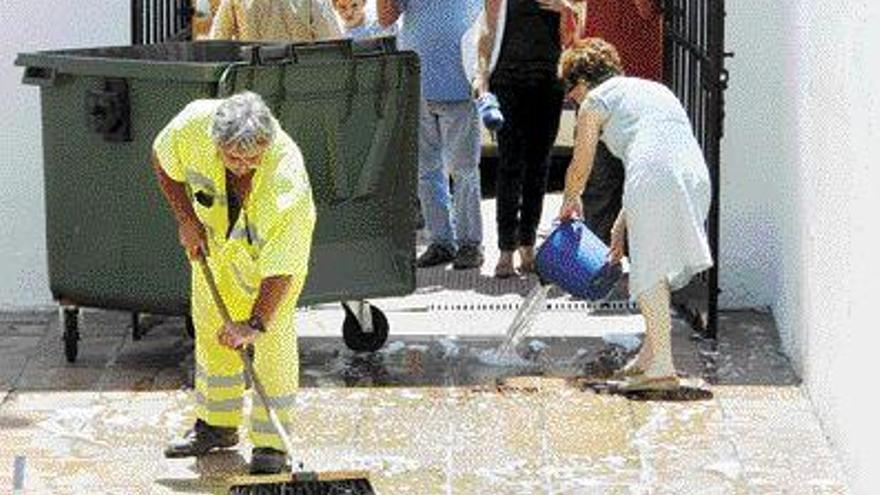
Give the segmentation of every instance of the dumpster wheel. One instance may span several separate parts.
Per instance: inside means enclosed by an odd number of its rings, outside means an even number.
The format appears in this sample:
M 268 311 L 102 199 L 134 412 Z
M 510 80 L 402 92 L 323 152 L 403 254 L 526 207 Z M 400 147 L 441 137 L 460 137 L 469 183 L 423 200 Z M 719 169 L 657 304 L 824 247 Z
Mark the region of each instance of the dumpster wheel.
M 78 343 L 79 339 L 78 322 L 79 309 L 75 307 L 63 307 L 61 313 L 63 332 L 63 338 L 66 358 L 69 364 L 76 361 L 78 353 Z
M 342 302 L 346 315 L 343 324 L 343 339 L 348 348 L 357 352 L 374 352 L 380 349 L 387 341 L 389 330 L 389 323 L 383 312 L 379 309 L 365 301 Z

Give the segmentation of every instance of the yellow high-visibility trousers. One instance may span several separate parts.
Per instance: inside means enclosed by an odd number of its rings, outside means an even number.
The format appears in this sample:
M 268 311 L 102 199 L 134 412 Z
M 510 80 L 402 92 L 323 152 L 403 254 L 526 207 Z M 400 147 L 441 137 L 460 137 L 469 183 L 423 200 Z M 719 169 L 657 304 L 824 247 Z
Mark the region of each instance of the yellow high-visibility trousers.
M 206 281 L 197 266 L 193 264 L 192 277 L 192 315 L 196 333 L 196 416 L 212 426 L 237 427 L 242 423 L 243 394 L 245 390 L 244 367 L 238 352 L 218 343 L 218 333 L 223 325 L 222 318 L 211 296 Z M 303 285 L 301 277 L 294 277 L 290 290 L 280 304 L 266 330 L 254 343 L 254 369 L 266 392 L 269 401 L 282 423 L 290 431 L 292 413 L 295 404 L 299 373 L 298 350 L 295 325 L 296 302 Z M 220 292 L 234 321 L 247 320 L 259 289 L 259 280 L 247 279 L 248 270 L 243 270 L 233 257 L 211 255 L 208 259 Z M 269 418 L 267 410 L 255 392 L 249 424 L 250 438 L 254 446 L 285 449 Z

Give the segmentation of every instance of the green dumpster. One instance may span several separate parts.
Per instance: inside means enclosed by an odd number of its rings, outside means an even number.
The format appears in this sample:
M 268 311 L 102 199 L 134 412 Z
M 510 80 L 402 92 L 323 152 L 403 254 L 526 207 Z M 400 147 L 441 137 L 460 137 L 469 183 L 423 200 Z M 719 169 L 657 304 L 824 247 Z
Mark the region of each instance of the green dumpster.
M 49 279 L 53 297 L 62 304 L 67 358 L 73 362 L 77 353 L 77 309 L 84 306 L 133 311 L 137 339 L 137 312 L 186 316 L 189 311 L 189 268 L 177 240 L 177 231 L 153 176 L 149 160 L 153 138 L 186 104 L 194 99 L 220 97 L 247 89 L 260 93 L 304 153 L 318 213 L 309 276 L 299 304 L 305 305 L 342 300 L 348 314 L 343 328 L 346 344 L 358 350 L 377 350 L 387 338 L 388 324 L 382 312 L 366 303 L 365 299 L 408 294 L 416 288 L 414 263 L 419 79 L 418 59 L 414 53 L 396 50 L 392 37 L 364 43 L 341 41 L 286 45 L 214 41 L 20 53 L 15 63 L 25 68 L 23 83 L 40 86 L 42 120 Z

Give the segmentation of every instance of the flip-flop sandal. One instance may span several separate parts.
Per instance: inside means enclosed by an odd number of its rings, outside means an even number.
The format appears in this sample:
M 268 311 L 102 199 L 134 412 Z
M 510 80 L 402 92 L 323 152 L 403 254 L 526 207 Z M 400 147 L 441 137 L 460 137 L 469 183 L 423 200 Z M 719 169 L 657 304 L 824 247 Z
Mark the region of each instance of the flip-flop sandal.
M 613 385 L 614 390 L 622 393 L 648 391 L 663 391 L 674 390 L 680 388 L 681 382 L 680 378 L 676 375 L 660 377 L 651 377 L 644 375 L 636 375 Z
M 622 380 L 633 377 L 644 375 L 645 370 L 634 365 L 632 366 L 625 366 L 613 372 L 610 378 L 612 380 Z
M 524 262 L 519 265 L 518 269 L 520 273 L 536 273 L 536 266 L 534 261 L 529 262 Z
M 517 276 L 518 274 L 514 268 L 512 264 L 511 265 L 502 267 L 496 266 L 494 273 L 494 277 L 501 279 L 505 279 Z

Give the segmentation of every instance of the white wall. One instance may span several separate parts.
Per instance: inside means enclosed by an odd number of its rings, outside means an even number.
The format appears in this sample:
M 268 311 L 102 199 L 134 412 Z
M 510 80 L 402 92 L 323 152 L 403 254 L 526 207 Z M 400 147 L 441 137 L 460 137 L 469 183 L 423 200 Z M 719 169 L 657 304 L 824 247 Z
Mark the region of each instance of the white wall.
M 726 303 L 770 302 L 786 348 L 794 362 L 834 448 L 842 460 L 855 494 L 875 493 L 880 483 L 877 413 L 868 397 L 877 388 L 871 383 L 880 343 L 877 321 L 870 307 L 875 303 L 880 272 L 877 213 L 880 209 L 880 65 L 878 31 L 880 5 L 874 0 L 840 2 L 836 0 L 736 0 L 728 3 L 728 48 L 738 53 L 729 66 L 732 70 L 724 160 L 724 240 L 722 285 L 730 291 Z
M 801 325 L 785 329 L 808 391 L 849 472 L 856 493 L 875 493 L 880 483 L 880 472 L 876 469 L 880 451 L 876 442 L 880 435 L 875 413 L 866 404 L 872 363 L 878 359 L 870 353 L 879 343 L 876 320 L 870 310 L 880 273 L 877 237 L 867 229 L 877 230 L 877 214 L 880 210 L 880 182 L 877 168 L 880 155 L 880 71 L 878 27 L 880 11 L 875 1 L 840 2 L 824 0 L 800 3 L 795 29 L 803 43 L 791 87 L 797 92 L 798 159 L 795 164 L 800 170 L 803 197 L 800 202 L 800 237 L 804 240 L 799 265 L 792 265 L 808 283 L 796 294 L 778 302 L 779 312 L 792 312 L 790 305 L 795 300 L 804 316 Z M 780 277 L 786 277 L 790 272 L 780 271 Z
M 51 304 L 46 263 L 45 233 L 39 93 L 37 87 L 21 85 L 22 68 L 12 66 L 17 53 L 26 51 L 128 44 L 130 40 L 129 2 L 124 0 L 84 0 L 68 1 L 48 0 L 0 0 L 0 223 L 3 227 L 0 239 L 0 308 L 25 308 Z
M 772 274 L 777 261 L 774 247 L 777 243 L 774 212 L 779 196 L 789 185 L 780 183 L 777 168 L 780 162 L 790 162 L 794 153 L 794 143 L 779 139 L 781 133 L 791 129 L 793 120 L 793 97 L 786 88 L 787 73 L 783 68 L 781 53 L 793 48 L 782 27 L 791 22 L 783 2 L 760 0 L 727 0 L 726 49 L 736 54 L 725 63 L 730 73 L 729 88 L 726 94 L 726 117 L 724 123 L 724 137 L 721 144 L 721 177 L 720 286 L 723 291 L 719 301 L 723 308 L 771 306 L 775 291 Z

